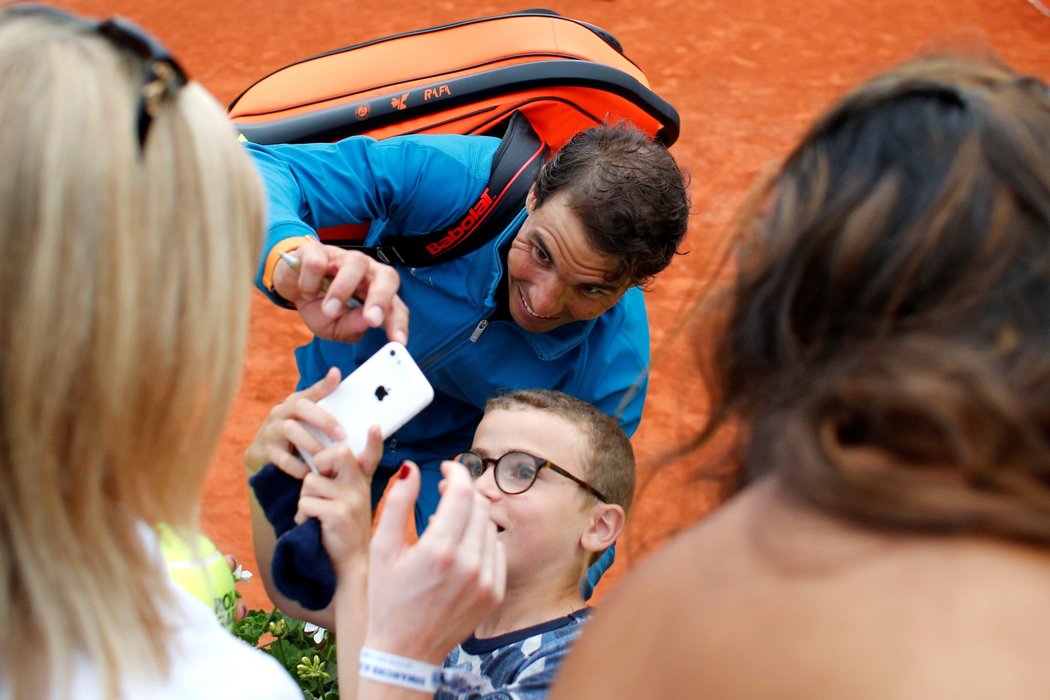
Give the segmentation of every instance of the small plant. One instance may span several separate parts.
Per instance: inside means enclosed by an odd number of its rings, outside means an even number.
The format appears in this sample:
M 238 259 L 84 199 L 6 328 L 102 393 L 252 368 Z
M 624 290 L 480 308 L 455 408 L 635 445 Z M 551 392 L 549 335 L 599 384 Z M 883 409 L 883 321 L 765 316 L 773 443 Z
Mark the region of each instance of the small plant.
M 258 610 L 250 610 L 243 619 L 233 625 L 232 631 L 239 638 L 276 658 L 299 685 L 306 700 L 337 700 L 338 696 L 336 653 L 336 641 L 334 635 L 325 629 L 289 616 L 275 608 L 269 612 Z

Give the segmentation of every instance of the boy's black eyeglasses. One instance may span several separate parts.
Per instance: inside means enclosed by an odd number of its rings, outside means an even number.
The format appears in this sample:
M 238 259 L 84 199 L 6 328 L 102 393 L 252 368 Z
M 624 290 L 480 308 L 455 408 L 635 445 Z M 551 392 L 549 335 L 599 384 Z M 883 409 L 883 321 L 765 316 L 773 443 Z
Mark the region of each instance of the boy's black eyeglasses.
M 7 8 L 5 15 L 48 15 L 79 25 L 104 37 L 115 46 L 131 53 L 144 61 L 146 73 L 140 93 L 137 117 L 137 132 L 140 148 L 144 147 L 150 126 L 161 100 L 186 84 L 188 80 L 183 69 L 159 40 L 130 20 L 117 16 L 104 20 L 89 20 L 53 7 L 36 4 L 22 4 Z
M 480 478 L 490 465 L 494 465 L 494 480 L 500 491 L 509 495 L 521 494 L 532 487 L 542 469 L 547 468 L 569 479 L 604 503 L 610 502 L 603 494 L 592 486 L 551 462 L 524 452 L 516 451 L 507 453 L 498 458 L 486 458 L 473 451 L 467 451 L 456 455 L 455 460 L 466 466 L 473 479 Z

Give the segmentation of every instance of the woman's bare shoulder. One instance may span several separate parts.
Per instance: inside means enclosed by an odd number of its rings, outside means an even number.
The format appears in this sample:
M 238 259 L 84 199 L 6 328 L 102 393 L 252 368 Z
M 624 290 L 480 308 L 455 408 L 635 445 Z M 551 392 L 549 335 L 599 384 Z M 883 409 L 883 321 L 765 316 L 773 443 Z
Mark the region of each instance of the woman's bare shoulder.
M 554 698 L 694 696 L 810 698 L 818 688 L 823 697 L 918 697 L 917 688 L 940 688 L 947 697 L 979 697 L 981 691 L 1000 696 L 1050 696 L 1050 667 L 1038 659 L 1050 643 L 1050 555 L 1043 550 L 969 538 L 908 537 L 870 531 L 818 513 L 786 496 L 772 481 L 748 490 L 679 536 L 630 572 L 609 595 L 567 662 Z
M 724 588 L 740 572 L 739 539 L 754 508 L 754 495 L 744 492 L 681 534 L 636 566 L 616 586 L 599 607 L 562 670 L 552 698 L 678 697 L 682 673 L 689 674 L 690 661 L 715 651 L 714 635 L 695 634 L 707 626 L 703 608 L 730 592 Z

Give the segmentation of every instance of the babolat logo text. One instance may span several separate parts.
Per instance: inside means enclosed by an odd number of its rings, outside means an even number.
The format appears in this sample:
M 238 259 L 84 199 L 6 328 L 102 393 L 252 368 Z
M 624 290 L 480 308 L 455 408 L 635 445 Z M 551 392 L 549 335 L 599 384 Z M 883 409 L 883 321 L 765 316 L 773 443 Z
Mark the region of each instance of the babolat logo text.
M 436 255 L 452 246 L 473 231 L 493 206 L 493 201 L 487 187 L 482 193 L 477 202 L 468 212 L 456 227 L 452 228 L 439 240 L 426 246 L 426 250 L 432 255 Z

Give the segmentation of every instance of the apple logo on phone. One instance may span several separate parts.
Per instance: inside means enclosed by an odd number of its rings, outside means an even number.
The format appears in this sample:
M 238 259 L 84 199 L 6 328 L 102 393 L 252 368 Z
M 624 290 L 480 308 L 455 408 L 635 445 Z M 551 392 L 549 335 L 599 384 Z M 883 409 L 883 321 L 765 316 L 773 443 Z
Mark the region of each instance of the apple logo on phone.
M 381 385 L 376 388 L 374 393 L 377 399 L 377 400 L 381 401 L 388 396 L 390 392 L 383 386 Z

